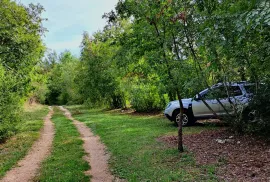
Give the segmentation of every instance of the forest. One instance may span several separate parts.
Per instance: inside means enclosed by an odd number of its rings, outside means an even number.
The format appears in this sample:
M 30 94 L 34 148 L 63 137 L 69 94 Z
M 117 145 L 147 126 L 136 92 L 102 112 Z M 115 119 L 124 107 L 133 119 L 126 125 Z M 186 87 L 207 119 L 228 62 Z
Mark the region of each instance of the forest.
M 270 91 L 270 2 L 266 0 L 141 0 L 119 0 L 114 10 L 104 14 L 103 18 L 107 20 L 107 24 L 103 29 L 91 35 L 87 32 L 82 32 L 81 52 L 79 57 L 74 55 L 68 50 L 59 54 L 52 50 L 48 49 L 41 39 L 48 30 L 42 24 L 47 20 L 41 17 L 44 10 L 41 4 L 25 6 L 10 0 L 0 0 L 0 134 L 0 142 L 4 141 L 16 133 L 18 124 L 21 120 L 21 110 L 25 102 L 36 102 L 48 105 L 84 105 L 90 108 L 126 109 L 132 108 L 139 112 L 149 112 L 162 111 L 169 101 L 192 97 L 200 91 L 220 82 L 225 83 L 244 81 L 248 81 L 256 84 L 255 95 L 249 107 L 251 111 L 255 110 L 256 114 L 252 122 L 247 122 L 242 115 L 243 110 L 235 109 L 236 117 L 230 120 L 230 126 L 236 131 L 247 133 L 269 134 L 270 126 Z

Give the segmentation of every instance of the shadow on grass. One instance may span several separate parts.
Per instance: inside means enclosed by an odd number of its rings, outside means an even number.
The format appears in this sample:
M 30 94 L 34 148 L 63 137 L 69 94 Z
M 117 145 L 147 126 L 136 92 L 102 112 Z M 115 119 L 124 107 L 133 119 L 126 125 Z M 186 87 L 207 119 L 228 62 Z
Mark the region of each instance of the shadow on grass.
M 68 107 L 72 113 L 76 113 L 78 109 L 82 113 L 73 116 L 78 120 L 85 123 L 96 134 L 100 136 L 102 142 L 106 145 L 108 150 L 111 154 L 110 166 L 114 174 L 120 178 L 126 179 L 129 181 L 208 181 L 216 181 L 216 178 L 214 174 L 214 167 L 206 165 L 198 166 L 193 155 L 188 153 L 179 154 L 177 148 L 169 148 L 162 143 L 155 140 L 159 137 L 164 136 L 177 136 L 177 129 L 174 124 L 161 115 L 149 115 L 122 113 L 121 110 L 113 110 L 91 109 L 80 107 Z M 197 124 L 194 126 L 183 128 L 184 135 L 189 134 L 196 134 L 206 130 L 214 130 L 218 127 L 202 124 Z

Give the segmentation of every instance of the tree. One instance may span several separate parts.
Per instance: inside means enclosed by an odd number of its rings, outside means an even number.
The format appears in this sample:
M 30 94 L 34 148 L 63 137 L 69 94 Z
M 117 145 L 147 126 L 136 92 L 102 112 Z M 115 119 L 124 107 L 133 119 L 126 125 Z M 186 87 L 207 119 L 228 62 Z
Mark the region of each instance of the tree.
M 0 88 L 1 92 L 0 99 L 0 121 L 1 125 L 0 130 L 0 142 L 3 141 L 10 136 L 16 131 L 16 124 L 19 120 L 20 107 L 25 97 L 27 97 L 33 87 L 31 81 L 35 79 L 32 78 L 35 67 L 43 55 L 44 49 L 41 38 L 45 30 L 42 25 L 42 21 L 41 14 L 44 10 L 41 5 L 35 5 L 31 4 L 27 7 L 21 5 L 9 0 L 2 0 L 0 3 L 0 72 Z
M 49 53 L 47 57 L 43 63 L 43 68 L 48 72 L 46 72 L 48 79 L 48 83 L 47 85 L 49 90 L 46 97 L 46 102 L 51 105 L 56 104 L 64 105 L 67 104 L 82 104 L 80 93 L 79 95 L 78 85 L 75 80 L 78 74 L 79 63 L 79 59 L 71 54 L 72 53 L 68 51 L 64 51 L 66 52 L 61 53 L 59 58 L 55 52 Z
M 80 80 L 80 92 L 84 98 L 89 99 L 85 101 L 93 105 L 100 104 L 98 105 L 104 105 L 109 104 L 111 108 L 120 108 L 125 106 L 125 100 L 123 94 L 119 88 L 119 81 L 117 80 L 118 72 L 114 67 L 113 54 L 118 48 L 113 45 L 112 41 L 107 34 L 108 32 L 101 33 L 97 32 L 92 39 L 88 34 L 84 33 L 83 39 L 81 47 L 81 70 L 83 70 L 78 77 L 77 80 Z
M 132 1 L 119 1 L 117 8 L 118 14 L 123 17 L 134 17 L 133 26 L 134 35 L 137 34 L 137 39 L 144 43 L 145 41 L 148 48 L 144 47 L 141 50 L 142 45 L 138 48 L 143 56 L 149 49 L 156 50 L 158 56 L 162 61 L 153 63 L 163 65 L 166 71 L 167 79 L 169 87 L 174 91 L 175 91 L 180 105 L 180 120 L 178 130 L 178 149 L 181 153 L 183 151 L 182 136 L 182 120 L 184 111 L 183 108 L 182 97 L 180 91 L 181 85 L 178 81 L 180 80 L 174 76 L 177 74 L 173 74 L 175 67 L 173 67 L 177 61 L 180 66 L 176 66 L 176 68 L 183 68 L 185 63 L 183 59 L 179 55 L 176 43 L 175 33 L 176 34 L 172 15 L 175 13 L 174 10 L 180 7 L 177 6 L 172 7 L 172 1 L 161 2 L 157 3 L 153 1 L 142 1 L 138 2 Z M 142 27 L 144 27 L 144 32 L 141 31 Z M 172 49 L 176 47 L 176 50 Z

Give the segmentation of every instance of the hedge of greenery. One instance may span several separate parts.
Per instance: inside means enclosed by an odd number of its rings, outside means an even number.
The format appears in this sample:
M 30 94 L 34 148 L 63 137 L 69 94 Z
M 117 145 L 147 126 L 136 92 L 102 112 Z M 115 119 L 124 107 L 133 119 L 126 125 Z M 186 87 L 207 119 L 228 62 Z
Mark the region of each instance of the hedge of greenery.
M 16 80 L 12 75 L 5 71 L 1 65 L 0 66 L 0 114 L 0 143 L 13 134 L 16 130 L 16 124 L 19 120 L 20 103 L 17 101 L 20 101 L 20 97 L 16 91 Z

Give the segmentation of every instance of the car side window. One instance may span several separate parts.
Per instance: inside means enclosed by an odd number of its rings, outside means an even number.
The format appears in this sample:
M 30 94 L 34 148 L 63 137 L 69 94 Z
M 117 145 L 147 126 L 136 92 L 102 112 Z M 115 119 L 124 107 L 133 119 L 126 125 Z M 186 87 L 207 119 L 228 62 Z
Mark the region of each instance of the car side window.
M 203 96 L 204 99 L 211 100 L 219 98 L 226 98 L 227 96 L 226 92 L 224 87 L 221 86 L 221 87 L 214 88 L 210 90 L 205 94 Z
M 203 95 L 202 96 L 204 99 L 209 100 L 218 99 L 216 98 L 220 99 L 224 99 L 229 97 L 228 96 L 226 88 L 224 86 L 220 86 L 220 87 L 213 88 L 212 90 L 208 90 L 208 92 L 207 92 Z M 233 97 L 242 95 L 242 92 L 239 86 L 229 86 L 228 89 L 230 97 Z
M 239 86 L 229 86 L 229 92 L 231 97 L 237 96 L 241 96 L 242 94 L 242 92 Z

